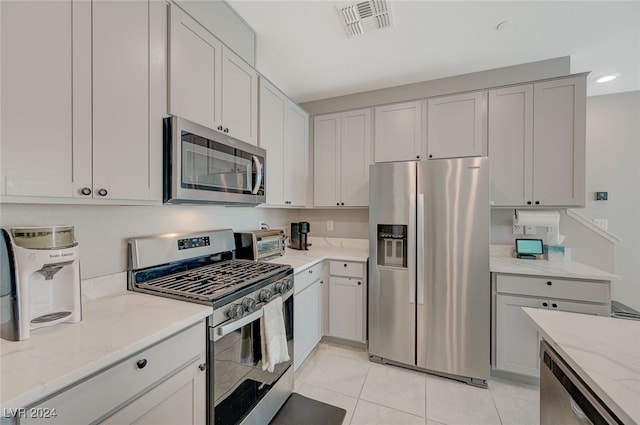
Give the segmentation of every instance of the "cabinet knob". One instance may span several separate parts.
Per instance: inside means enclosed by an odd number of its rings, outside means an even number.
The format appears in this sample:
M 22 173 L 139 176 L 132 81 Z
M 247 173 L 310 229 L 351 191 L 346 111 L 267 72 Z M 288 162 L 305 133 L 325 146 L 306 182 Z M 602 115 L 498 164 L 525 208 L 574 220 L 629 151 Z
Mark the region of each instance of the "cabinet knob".
M 80 190 L 80 192 L 81 194 L 86 196 L 91 195 L 92 192 L 90 188 L 89 187 L 85 187 Z
M 103 197 L 106 196 L 107 196 L 108 192 L 106 189 L 102 188 L 97 191 L 98 195 Z
M 229 133 L 229 129 L 227 128 L 226 127 L 223 131 L 225 132 L 223 133 Z
M 530 205 L 533 203 L 531 201 L 527 201 L 527 204 Z
M 548 307 L 548 303 L 547 302 L 543 302 L 543 304 L 541 304 L 545 307 Z
M 553 308 L 557 308 L 558 307 L 556 303 L 553 303 L 552 306 Z
M 360 281 L 358 281 L 357 284 L 360 285 L 363 283 Z
M 147 359 L 140 359 L 142 360 L 138 360 L 136 363 L 137 368 L 142 369 L 146 366 L 148 362 Z
M 320 280 L 320 284 L 324 284 L 324 280 Z
M 416 155 L 416 158 L 419 159 L 420 159 L 420 155 Z
M 199 370 L 201 371 L 205 371 L 206 369 L 206 363 L 201 363 L 203 364 L 198 365 Z
M 552 285 L 552 281 L 547 281 L 547 285 L 550 286 Z
M 310 275 L 311 274 L 313 273 L 313 270 L 310 270 L 308 271 Z
M 341 204 L 339 202 L 335 204 L 338 206 Z
M 540 201 L 535 201 L 535 204 L 538 205 L 540 204 Z
M 344 206 L 344 202 L 341 202 L 341 206 Z
M 223 128 L 220 124 L 217 128 L 217 130 L 222 131 L 223 129 Z
M 428 157 L 431 158 L 434 156 L 431 154 L 429 154 Z
M 342 266 L 347 267 L 348 265 L 346 263 Z

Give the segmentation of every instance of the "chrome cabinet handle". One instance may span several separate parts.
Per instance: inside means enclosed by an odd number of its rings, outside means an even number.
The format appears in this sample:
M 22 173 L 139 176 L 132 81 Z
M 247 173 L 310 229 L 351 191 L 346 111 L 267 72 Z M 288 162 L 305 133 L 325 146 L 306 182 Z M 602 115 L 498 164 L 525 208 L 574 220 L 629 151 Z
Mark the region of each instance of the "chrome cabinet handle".
M 103 197 L 106 196 L 107 196 L 108 192 L 106 189 L 102 188 L 97 191 L 98 195 Z
M 81 194 L 87 196 L 91 195 L 92 192 L 90 188 L 89 187 L 85 187 L 80 190 L 80 192 Z

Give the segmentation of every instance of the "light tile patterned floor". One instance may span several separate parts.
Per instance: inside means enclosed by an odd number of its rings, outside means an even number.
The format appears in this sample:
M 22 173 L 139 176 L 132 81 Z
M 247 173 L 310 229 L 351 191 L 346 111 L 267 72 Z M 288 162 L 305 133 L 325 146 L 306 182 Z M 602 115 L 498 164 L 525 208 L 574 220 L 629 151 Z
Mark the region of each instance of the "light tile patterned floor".
M 369 362 L 366 351 L 333 342 L 322 341 L 296 373 L 295 391 L 308 397 L 344 408 L 347 413 L 342 425 L 534 425 L 539 423 L 539 388 L 506 380 L 491 378 L 488 389 L 481 389 L 451 380 L 392 366 Z

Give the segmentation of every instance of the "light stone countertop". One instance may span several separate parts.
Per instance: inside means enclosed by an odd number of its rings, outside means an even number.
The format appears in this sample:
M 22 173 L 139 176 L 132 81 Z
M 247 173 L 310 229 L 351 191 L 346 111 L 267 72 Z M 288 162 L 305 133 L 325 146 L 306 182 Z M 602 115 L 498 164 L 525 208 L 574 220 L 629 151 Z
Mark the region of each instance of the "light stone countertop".
M 551 276 L 561 278 L 582 279 L 609 281 L 619 279 L 619 276 L 584 264 L 574 261 L 525 260 L 511 257 L 492 255 L 490 258 L 490 272 L 495 273 L 530 275 Z
M 369 241 L 366 239 L 350 239 L 312 237 L 308 239 L 312 245 L 305 251 L 287 248 L 284 256 L 277 257 L 267 261 L 273 263 L 291 265 L 294 269 L 295 274 L 324 260 L 332 260 L 366 262 L 369 255 Z
M 210 306 L 173 300 L 156 296 L 123 291 L 118 294 L 92 300 L 83 301 L 82 321 L 76 324 L 61 324 L 33 331 L 30 338 L 24 341 L 7 341 L 0 338 L 0 408 L 23 408 L 37 401 L 124 359 L 202 320 L 212 313 Z
M 539 330 L 543 337 L 593 391 L 618 417 L 626 425 L 640 425 L 640 321 L 636 321 L 556 311 L 527 308 L 523 308 L 525 313 Z

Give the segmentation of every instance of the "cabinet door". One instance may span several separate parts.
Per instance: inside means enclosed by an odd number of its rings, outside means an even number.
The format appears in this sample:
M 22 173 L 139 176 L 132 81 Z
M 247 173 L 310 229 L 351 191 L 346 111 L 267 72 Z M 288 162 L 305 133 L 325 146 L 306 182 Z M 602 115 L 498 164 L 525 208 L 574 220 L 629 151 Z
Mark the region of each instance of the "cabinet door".
M 422 154 L 423 126 L 422 116 L 423 104 L 422 100 L 397 104 L 375 107 L 375 119 L 374 152 L 375 162 L 403 161 L 420 159 Z
M 295 295 L 294 304 L 294 370 L 300 366 L 315 347 L 321 338 L 321 316 L 320 312 L 321 294 L 321 288 L 320 279 L 318 279 L 302 291 Z
M 486 151 L 486 102 L 487 92 L 479 92 L 428 99 L 427 124 L 427 151 L 429 159 L 482 156 Z
M 371 163 L 371 109 L 358 110 L 342 113 L 341 146 L 340 154 L 341 162 L 341 206 L 369 206 L 369 167 Z
M 159 176 L 150 174 L 150 150 L 155 144 L 150 140 L 149 97 L 149 1 L 120 2 L 116 1 L 97 1 L 92 3 L 93 113 L 93 197 L 123 199 L 150 199 L 152 185 Z M 153 125 L 160 126 L 160 122 L 154 122 Z
M 584 206 L 585 198 L 585 132 L 586 98 L 586 76 L 582 76 L 534 84 L 534 141 L 533 164 L 533 200 L 536 205 L 547 206 Z
M 364 338 L 363 327 L 363 301 L 364 283 L 363 279 L 331 276 L 330 281 L 329 325 L 330 329 L 330 336 L 361 342 Z
M 539 334 L 536 329 L 526 317 L 521 307 L 547 308 L 542 306 L 546 299 L 519 297 L 513 296 L 497 295 L 496 316 L 496 368 L 502 370 L 535 377 L 539 376 L 538 355 Z
M 203 356 L 152 389 L 105 420 L 99 423 L 104 425 L 113 424 L 161 425 L 184 424 L 197 425 L 206 423 L 206 378 L 204 354 Z
M 289 101 L 286 102 L 286 116 L 284 162 L 284 172 L 285 174 L 284 185 L 285 198 L 289 205 L 306 207 L 307 196 L 308 168 L 308 144 L 309 122 L 308 114 L 296 105 Z
M 341 164 L 339 155 L 340 149 L 341 125 L 341 114 L 330 114 L 314 117 L 314 205 L 320 207 L 327 207 L 339 205 L 340 199 L 340 177 Z
M 532 201 L 533 124 L 533 84 L 489 91 L 488 136 L 488 150 L 491 161 L 491 206 L 519 206 L 526 205 Z
M 223 46 L 222 67 L 222 124 L 225 132 L 236 138 L 257 146 L 258 76 L 256 71 L 236 54 L 227 48 Z
M 2 183 L 0 187 L 0 194 L 11 195 L 71 197 L 75 181 L 72 152 L 74 143 L 72 98 L 74 93 L 72 51 L 75 35 L 72 30 L 76 19 L 71 1 L 1 1 L 0 5 L 1 11 L 1 23 L 0 27 L 2 43 L 0 67 L 2 93 L 1 100 L 1 135 Z M 90 86 L 84 91 L 90 95 Z M 90 139 L 83 142 L 90 144 Z
M 207 127 L 215 129 L 221 124 L 222 94 L 222 43 L 188 15 L 176 6 L 172 5 L 170 11 L 170 81 L 169 114 L 177 115 Z
M 285 201 L 284 193 L 285 177 L 285 151 L 284 147 L 285 137 L 285 129 L 286 99 L 275 87 L 265 80 L 261 78 L 260 91 L 260 120 L 259 124 L 260 132 L 259 145 L 267 151 L 265 171 L 266 195 L 266 203 L 274 205 L 284 205 Z

